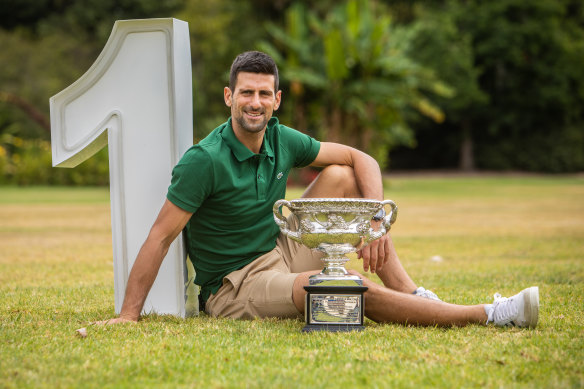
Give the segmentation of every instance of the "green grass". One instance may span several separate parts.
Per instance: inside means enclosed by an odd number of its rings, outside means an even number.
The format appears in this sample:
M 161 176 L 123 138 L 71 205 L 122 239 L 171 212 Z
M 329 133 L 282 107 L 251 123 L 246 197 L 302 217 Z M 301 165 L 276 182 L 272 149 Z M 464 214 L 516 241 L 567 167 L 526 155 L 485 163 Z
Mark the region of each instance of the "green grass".
M 56 187 L 30 187 L 26 188 L 11 186 L 0 186 L 0 204 L 4 204 L 8 205 L 13 204 L 88 204 L 92 203 L 99 204 L 109 204 L 109 190 L 104 188 L 96 187 L 72 187 L 68 188 Z
M 104 327 L 88 326 L 88 322 L 112 317 L 114 307 L 109 198 L 108 189 L 20 188 L 0 188 L 0 388 L 43 387 L 283 387 L 526 387 L 553 388 L 584 387 L 584 177 L 561 177 L 396 178 L 386 181 L 386 197 L 395 200 L 399 207 L 399 217 L 391 232 L 403 263 L 414 279 L 450 302 L 468 304 L 491 302 L 495 291 L 507 296 L 533 284 L 540 287 L 540 321 L 536 330 L 505 329 L 476 325 L 460 328 L 424 328 L 367 322 L 365 332 L 300 334 L 301 320 L 264 320 L 242 321 L 201 317 L 182 319 L 166 316 L 148 315 L 138 324 Z M 87 338 L 76 336 L 75 329 L 87 326 Z M 302 191 L 291 190 L 288 198 L 298 197 Z M 354 258 L 349 266 L 359 269 L 361 264 Z M 438 263 L 429 259 L 437 254 L 444 259 Z

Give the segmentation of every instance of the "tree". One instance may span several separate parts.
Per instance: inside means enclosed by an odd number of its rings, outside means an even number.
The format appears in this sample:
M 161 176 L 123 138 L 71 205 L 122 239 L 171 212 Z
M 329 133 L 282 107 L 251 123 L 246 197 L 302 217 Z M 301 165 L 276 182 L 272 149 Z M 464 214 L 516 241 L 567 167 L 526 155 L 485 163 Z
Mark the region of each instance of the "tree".
M 287 11 L 283 28 L 270 23 L 268 30 L 273 38 L 273 42 L 262 42 L 261 48 L 273 56 L 280 65 L 282 77 L 289 83 L 293 101 L 292 121 L 295 126 L 314 125 L 324 129 L 320 135 L 326 140 L 346 143 L 367 151 L 385 167 L 389 149 L 397 144 L 411 144 L 414 140 L 406 119 L 412 110 L 440 122 L 444 117 L 442 111 L 428 99 L 427 94 L 448 96 L 451 90 L 436 78 L 434 73 L 420 66 L 405 54 L 408 44 L 407 35 L 391 27 L 390 17 L 385 8 L 379 4 L 368 0 L 348 0 L 322 14 L 309 10 L 300 2 L 293 4 Z
M 26 138 L 41 138 L 48 139 L 49 134 L 44 123 L 48 122 L 48 98 L 71 84 L 88 69 L 99 54 L 108 38 L 114 23 L 118 19 L 155 17 L 162 15 L 166 16 L 180 8 L 185 0 L 171 0 L 163 2 L 156 0 L 127 0 L 122 2 L 113 0 L 87 1 L 75 0 L 46 0 L 42 1 L 28 0 L 3 0 L 0 10 L 0 69 L 0 134 L 7 133 Z
M 254 49 L 254 44 L 264 36 L 264 30 L 261 22 L 272 9 L 260 7 L 257 11 L 250 2 L 235 2 L 228 0 L 216 0 L 212 2 L 204 0 L 190 0 L 176 16 L 181 19 L 188 22 L 191 39 L 191 50 L 193 77 L 193 104 L 195 139 L 200 140 L 220 124 L 224 122 L 229 112 L 223 101 L 223 88 L 229 84 L 229 72 L 231 64 L 235 57 L 242 52 Z
M 479 83 L 480 71 L 475 65 L 475 56 L 472 44 L 472 35 L 458 26 L 459 10 L 455 3 L 449 2 L 439 11 L 421 7 L 417 9 L 415 20 L 409 24 L 407 29 L 411 43 L 406 54 L 425 66 L 431 68 L 455 91 L 454 95 L 446 99 L 438 96 L 435 101 L 445 112 L 445 121 L 439 124 L 418 120 L 415 124 L 418 136 L 425 132 L 431 143 L 433 138 L 451 138 L 453 143 L 458 149 L 457 156 L 452 149 L 452 157 L 458 156 L 458 165 L 461 170 L 469 171 L 475 169 L 473 140 L 477 125 L 477 112 L 488 103 L 488 96 L 480 87 Z M 430 154 L 435 158 L 440 158 L 439 154 L 444 154 L 444 145 Z
M 584 169 L 584 72 L 581 65 L 584 59 L 584 27 L 581 20 L 574 20 L 568 13 L 573 6 L 582 14 L 582 4 L 570 1 L 536 0 L 525 2 L 518 0 L 510 0 L 503 2 L 469 2 L 461 18 L 460 25 L 471 32 L 478 65 L 482 70 L 480 85 L 490 96 L 490 104 L 483 109 L 479 116 L 486 125 L 481 135 L 485 146 L 478 150 L 479 163 L 484 167 L 497 168 L 515 167 L 520 169 L 557 172 Z
M 466 144 L 464 133 L 470 133 L 477 167 L 485 169 L 512 169 L 555 172 L 584 170 L 584 69 L 581 65 L 584 59 L 584 7 L 581 2 L 570 0 L 535 0 L 527 2 L 516 0 L 489 2 L 473 0 L 435 0 L 431 1 L 399 2 L 401 20 L 405 26 L 417 28 L 417 36 L 413 39 L 415 51 L 410 54 L 427 66 L 432 68 L 457 90 L 457 96 L 449 101 L 435 100 L 446 112 L 447 120 L 440 126 L 426 122 L 413 123 L 420 146 L 407 163 L 421 160 L 420 156 L 434 158 L 424 166 L 436 166 L 438 157 L 442 165 L 450 167 L 456 165 L 456 151 L 448 145 L 455 138 L 459 144 Z

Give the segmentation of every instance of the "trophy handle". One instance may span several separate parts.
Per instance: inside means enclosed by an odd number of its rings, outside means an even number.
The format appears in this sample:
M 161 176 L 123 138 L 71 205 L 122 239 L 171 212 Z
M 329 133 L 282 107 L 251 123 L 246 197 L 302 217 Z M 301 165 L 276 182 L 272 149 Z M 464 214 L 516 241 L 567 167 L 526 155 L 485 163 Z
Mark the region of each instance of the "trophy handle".
M 396 221 L 398 210 L 397 205 L 391 200 L 385 200 L 381 202 L 382 206 L 384 206 L 388 204 L 390 205 L 391 209 L 390 213 L 384 217 L 383 222 L 383 227 L 384 225 L 386 231 L 390 230 L 392 224 Z
M 273 211 L 274 219 L 276 223 L 279 227 L 281 232 L 293 240 L 298 241 L 296 242 L 301 242 L 300 235 L 299 231 L 291 231 L 289 225 L 288 221 L 282 214 L 279 209 L 281 206 L 285 206 L 290 210 L 290 202 L 286 200 L 282 199 L 275 202 L 273 207 Z
M 397 205 L 391 200 L 385 200 L 381 202 L 382 207 L 388 204 L 390 205 L 391 209 L 390 213 L 385 216 L 381 225 L 378 231 L 375 231 L 371 226 L 368 234 L 365 238 L 364 243 L 366 245 L 375 240 L 380 238 L 384 235 L 390 230 L 391 226 L 395 221 L 397 217 Z

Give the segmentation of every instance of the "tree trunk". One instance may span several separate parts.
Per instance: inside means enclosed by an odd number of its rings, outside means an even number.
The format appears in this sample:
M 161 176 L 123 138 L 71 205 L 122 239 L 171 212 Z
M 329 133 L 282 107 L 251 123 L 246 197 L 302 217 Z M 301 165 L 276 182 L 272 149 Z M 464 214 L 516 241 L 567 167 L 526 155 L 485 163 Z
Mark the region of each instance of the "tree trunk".
M 0 91 L 0 102 L 5 102 L 11 104 L 15 106 L 21 110 L 44 129 L 50 132 L 50 120 L 40 111 L 30 103 L 22 98 L 14 94 L 8 92 Z
M 342 110 L 337 107 L 333 107 L 328 113 L 328 127 L 326 137 L 327 141 L 334 142 L 338 143 L 342 141 L 341 136 L 342 138 L 342 125 L 343 127 L 342 118 Z
M 376 106 L 372 103 L 368 103 L 366 108 L 367 112 L 367 118 L 368 118 L 366 126 L 360 126 L 360 148 L 361 150 L 369 153 L 371 144 L 373 137 L 374 131 L 370 123 L 374 123 L 375 115 L 375 110 Z
M 462 137 L 460 148 L 460 153 L 459 166 L 460 170 L 465 171 L 474 171 L 475 167 L 473 145 L 471 125 L 468 119 L 463 119 L 461 123 Z

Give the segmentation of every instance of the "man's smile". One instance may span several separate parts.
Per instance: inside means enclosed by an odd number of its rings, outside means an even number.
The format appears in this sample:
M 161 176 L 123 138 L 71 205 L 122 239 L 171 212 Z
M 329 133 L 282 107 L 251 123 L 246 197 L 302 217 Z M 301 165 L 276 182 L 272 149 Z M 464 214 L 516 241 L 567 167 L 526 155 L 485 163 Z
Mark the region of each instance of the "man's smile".
M 252 120 L 254 120 L 262 118 L 264 116 L 264 112 L 256 111 L 244 111 L 245 115 L 251 119 Z

